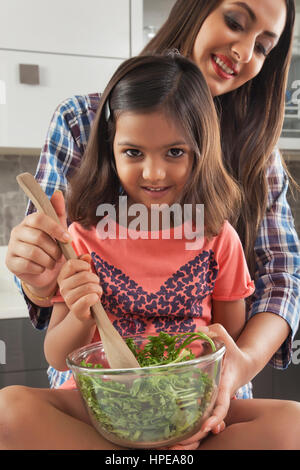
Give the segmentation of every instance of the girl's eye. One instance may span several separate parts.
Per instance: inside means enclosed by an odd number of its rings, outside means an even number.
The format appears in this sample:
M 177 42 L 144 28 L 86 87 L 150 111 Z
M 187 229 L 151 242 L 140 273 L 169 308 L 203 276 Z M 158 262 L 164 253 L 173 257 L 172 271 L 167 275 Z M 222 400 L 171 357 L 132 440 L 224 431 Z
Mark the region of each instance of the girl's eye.
M 225 22 L 230 29 L 234 31 L 243 31 L 243 29 L 244 29 L 242 25 L 232 17 L 227 15 L 224 16 Z
M 127 156 L 133 158 L 139 157 L 143 154 L 137 149 L 128 149 L 123 153 Z
M 167 155 L 174 158 L 174 157 L 177 158 L 183 155 L 184 154 L 184 150 L 183 150 L 179 148 L 172 148 L 168 151 Z

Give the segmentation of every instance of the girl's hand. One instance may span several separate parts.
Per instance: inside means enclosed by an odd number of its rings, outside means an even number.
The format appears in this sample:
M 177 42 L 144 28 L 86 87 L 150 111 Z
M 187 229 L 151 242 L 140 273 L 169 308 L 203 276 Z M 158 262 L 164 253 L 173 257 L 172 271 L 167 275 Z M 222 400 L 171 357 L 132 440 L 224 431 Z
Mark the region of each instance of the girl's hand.
M 19 278 L 29 285 L 31 291 L 42 297 L 52 293 L 56 285 L 57 276 L 64 261 L 61 250 L 55 240 L 57 239 L 63 242 L 70 240 L 70 236 L 67 232 L 67 228 L 64 199 L 63 195 L 60 191 L 56 191 L 51 198 L 51 202 L 57 213 L 63 227 L 55 222 L 49 217 L 43 214 L 35 213 L 29 215 L 17 226 L 11 232 L 6 259 L 6 264 L 9 270 Z
M 60 290 L 60 292 L 69 310 L 75 317 L 81 321 L 91 319 L 90 307 L 96 304 L 103 292 L 99 282 L 98 276 L 92 272 L 91 263 L 91 255 L 86 254 L 77 259 L 68 260 L 62 268 L 57 280 Z

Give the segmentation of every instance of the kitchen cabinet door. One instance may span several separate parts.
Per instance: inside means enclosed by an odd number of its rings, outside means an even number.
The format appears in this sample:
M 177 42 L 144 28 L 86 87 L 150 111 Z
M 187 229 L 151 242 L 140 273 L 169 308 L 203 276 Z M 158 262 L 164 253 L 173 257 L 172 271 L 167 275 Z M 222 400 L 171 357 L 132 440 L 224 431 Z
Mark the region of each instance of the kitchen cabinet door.
M 10 0 L 2 3 L 1 8 L 0 47 L 2 49 L 50 53 L 84 55 L 90 56 L 127 58 L 130 54 L 130 0 L 86 0 L 82 1 L 66 0 L 53 0 L 49 1 L 33 0 Z
M 0 147 L 27 148 L 41 148 L 44 143 L 50 120 L 55 109 L 62 101 L 74 95 L 102 92 L 114 71 L 122 61 L 117 59 L 43 54 L 6 51 L 0 51 L 0 78 L 6 82 L 6 104 L 0 105 Z M 40 73 L 40 83 L 36 85 L 20 84 L 19 79 L 19 63 L 38 64 Z

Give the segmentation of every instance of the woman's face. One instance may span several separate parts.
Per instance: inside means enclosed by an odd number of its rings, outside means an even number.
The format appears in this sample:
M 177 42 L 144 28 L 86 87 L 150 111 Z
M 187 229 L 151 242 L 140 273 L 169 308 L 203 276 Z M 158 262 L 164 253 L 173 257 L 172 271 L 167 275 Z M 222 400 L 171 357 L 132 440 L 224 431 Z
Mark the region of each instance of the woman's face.
M 241 86 L 259 73 L 269 53 L 277 44 L 285 26 L 287 10 L 285 0 L 248 0 L 240 1 L 224 0 L 221 4 L 206 18 L 196 38 L 191 58 L 200 68 L 211 90 L 213 96 L 225 94 Z

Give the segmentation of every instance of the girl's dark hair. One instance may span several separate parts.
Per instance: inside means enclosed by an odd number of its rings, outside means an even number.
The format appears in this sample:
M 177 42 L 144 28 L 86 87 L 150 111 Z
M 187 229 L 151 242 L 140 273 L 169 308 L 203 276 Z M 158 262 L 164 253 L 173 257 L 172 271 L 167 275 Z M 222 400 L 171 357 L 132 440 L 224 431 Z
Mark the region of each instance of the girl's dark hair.
M 259 74 L 239 88 L 231 92 L 214 99 L 220 119 L 222 150 L 225 164 L 231 175 L 239 182 L 242 192 L 242 208 L 235 226 L 241 239 L 252 276 L 254 276 L 255 267 L 254 246 L 257 235 L 257 230 L 267 209 L 268 187 L 266 176 L 266 169 L 281 133 L 284 116 L 285 94 L 289 66 L 292 52 L 291 48 L 295 15 L 295 9 L 294 0 L 285 0 L 287 11 L 285 28 L 276 47 L 271 51 Z M 221 4 L 223 0 L 177 0 L 167 20 L 155 36 L 147 45 L 141 53 L 162 53 L 169 48 L 177 48 L 185 57 L 190 57 L 196 37 L 207 16 Z M 282 160 L 283 165 L 291 180 L 291 176 Z
M 120 182 L 116 172 L 113 151 L 113 144 L 118 116 L 123 112 L 132 111 L 139 113 L 158 111 L 163 112 L 166 118 L 176 122 L 183 132 L 194 153 L 193 167 L 190 178 L 183 192 L 180 204 L 204 204 L 205 235 L 213 236 L 218 233 L 225 219 L 233 220 L 239 212 L 240 194 L 238 186 L 225 169 L 222 159 L 219 128 L 219 122 L 210 91 L 198 67 L 186 58 L 174 55 L 140 56 L 127 60 L 118 68 L 104 91 L 93 125 L 85 154 L 81 166 L 70 182 L 70 191 L 67 198 L 68 212 L 71 221 L 77 221 L 88 228 L 97 223 L 100 219 L 96 215 L 98 205 L 105 202 L 118 206 L 120 191 Z M 108 119 L 107 108 L 110 114 Z

